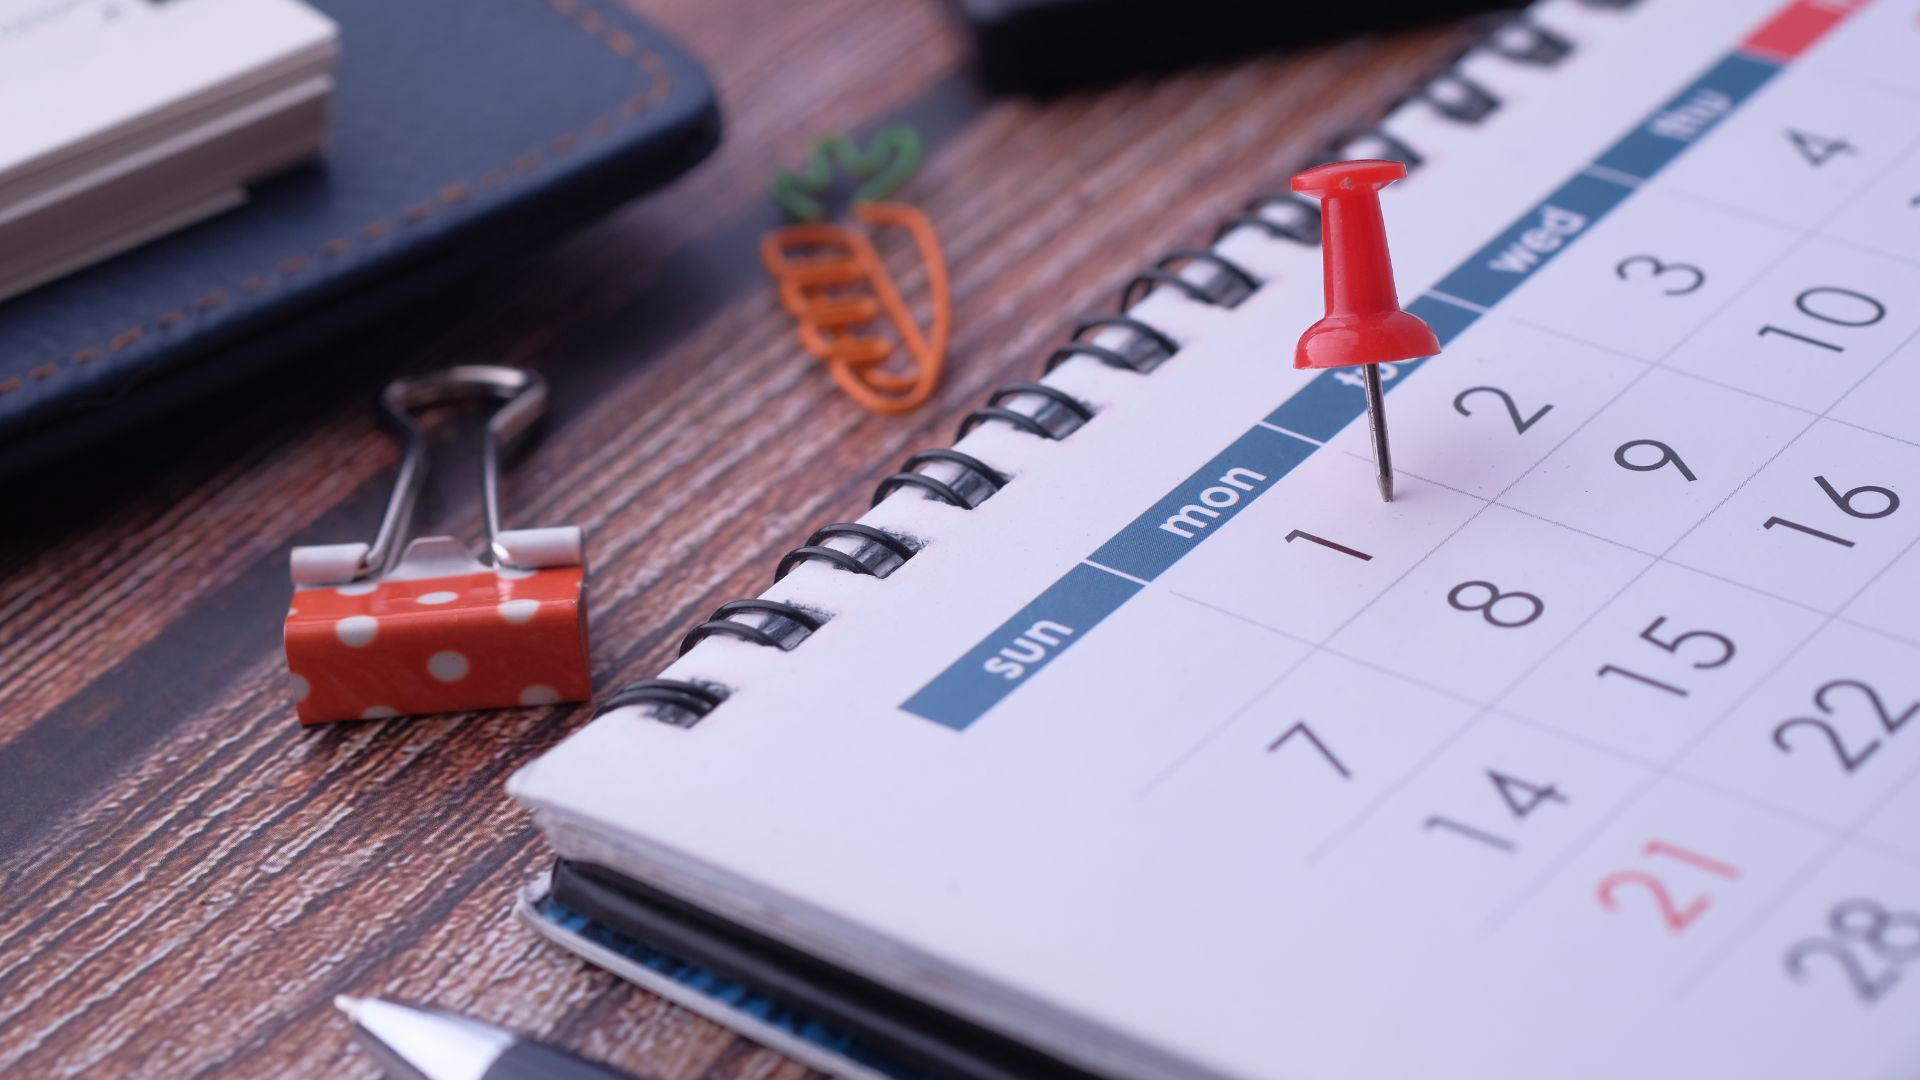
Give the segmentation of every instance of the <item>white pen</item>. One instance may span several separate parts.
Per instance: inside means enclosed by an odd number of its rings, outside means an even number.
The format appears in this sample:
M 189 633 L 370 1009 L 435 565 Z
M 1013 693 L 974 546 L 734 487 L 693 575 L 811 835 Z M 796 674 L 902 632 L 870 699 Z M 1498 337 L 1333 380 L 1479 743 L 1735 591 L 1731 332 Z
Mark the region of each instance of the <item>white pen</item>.
M 350 1019 L 360 1040 L 395 1080 L 632 1080 L 628 1076 L 553 1047 L 522 1039 L 511 1033 L 466 1017 L 374 999 L 338 996 L 333 1004 Z

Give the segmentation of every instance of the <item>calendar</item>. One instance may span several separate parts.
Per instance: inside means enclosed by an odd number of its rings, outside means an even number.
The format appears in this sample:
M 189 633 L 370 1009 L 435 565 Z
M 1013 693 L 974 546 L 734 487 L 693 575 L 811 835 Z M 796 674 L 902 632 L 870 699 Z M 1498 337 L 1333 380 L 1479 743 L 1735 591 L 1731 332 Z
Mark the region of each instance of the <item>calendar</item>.
M 1256 228 L 1233 229 L 1215 249 L 1261 284 L 1232 306 L 1161 287 L 1127 313 L 1177 348 L 1144 375 L 1074 356 L 1047 379 L 1092 415 L 1066 439 L 982 423 L 956 446 L 1005 480 L 989 499 L 958 508 L 906 488 L 860 520 L 913 541 L 914 555 L 884 577 L 805 562 L 765 595 L 818 613 L 822 626 L 791 650 L 712 636 L 666 672 L 726 696 L 698 725 L 673 726 L 636 707 L 606 714 L 513 782 L 563 855 L 607 865 L 1098 1073 L 1130 1076 L 1343 1077 L 1912 1077 L 1920 1074 L 1920 3 L 1648 3 L 1633 8 L 1548 1 L 1529 16 L 1579 46 L 1550 72 L 1471 53 L 1457 71 L 1501 104 L 1471 128 L 1414 99 L 1381 129 L 1422 158 L 1384 198 L 1403 299 L 1439 334 L 1442 354 L 1384 371 L 1399 483 L 1393 503 L 1377 499 L 1357 377 L 1291 369 L 1292 342 L 1319 314 L 1319 252 Z M 958 486 L 966 468 L 945 461 L 926 474 Z M 1138 325 L 1088 340 L 1120 347 Z

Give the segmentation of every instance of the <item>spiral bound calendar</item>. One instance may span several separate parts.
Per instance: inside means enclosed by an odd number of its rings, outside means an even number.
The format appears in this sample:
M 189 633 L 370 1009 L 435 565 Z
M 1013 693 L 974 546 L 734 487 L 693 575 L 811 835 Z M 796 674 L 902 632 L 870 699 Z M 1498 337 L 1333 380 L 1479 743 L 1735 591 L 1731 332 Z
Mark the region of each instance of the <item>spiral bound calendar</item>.
M 825 526 L 782 561 L 775 586 L 695 627 L 680 658 L 512 781 L 557 850 L 1094 1074 L 1140 1077 L 1913 1077 L 1920 1069 L 1920 377 L 1920 5 L 1913 0 L 1591 3 L 1545 0 L 1330 157 L 1399 157 L 1413 172 L 1386 200 L 1402 296 L 1439 334 L 1444 353 L 1388 372 L 1399 495 L 1375 499 L 1357 378 L 1292 370 L 1291 343 L 1320 313 L 1314 207 L 1284 195 L 1256 200 L 1208 249 L 1177 252 L 1125 290 L 1124 313 L 1085 324 L 1037 382 L 1008 386 L 971 419 L 958 444 L 910 458 L 860 521 Z

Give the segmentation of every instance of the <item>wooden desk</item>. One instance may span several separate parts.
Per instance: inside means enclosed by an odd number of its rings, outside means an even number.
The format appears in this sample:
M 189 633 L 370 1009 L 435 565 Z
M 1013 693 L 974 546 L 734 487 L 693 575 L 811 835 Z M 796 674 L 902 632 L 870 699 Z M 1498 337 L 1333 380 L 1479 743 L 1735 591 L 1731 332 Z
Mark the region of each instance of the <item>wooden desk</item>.
M 548 947 L 507 916 L 512 897 L 549 857 L 527 818 L 502 795 L 503 778 L 587 719 L 582 706 L 299 730 L 286 700 L 280 644 L 289 546 L 369 537 L 398 459 L 370 404 L 393 371 L 483 360 L 537 366 L 553 381 L 553 421 L 547 439 L 507 480 L 510 521 L 584 526 L 589 534 L 594 667 L 602 692 L 665 666 L 684 630 L 724 600 L 758 593 L 778 556 L 817 524 L 858 515 L 875 481 L 914 449 L 942 443 L 994 385 L 1032 375 L 1078 314 L 1112 306 L 1128 273 L 1170 247 L 1206 241 L 1213 226 L 1340 130 L 1362 124 L 1465 40 L 1460 31 L 1434 31 L 1277 57 L 1046 102 L 985 100 L 962 73 L 964 40 L 933 0 L 641 0 L 646 14 L 678 35 L 716 71 L 729 126 L 723 148 L 686 180 L 530 260 L 491 271 L 459 294 L 0 495 L 0 1051 L 8 1076 L 372 1076 L 328 1002 L 338 992 L 378 994 L 466 1011 L 656 1077 L 798 1077 L 801 1067 Z M 935 402 L 906 418 L 880 419 L 855 408 L 799 349 L 757 261 L 756 240 L 777 220 L 764 191 L 775 168 L 801 160 L 813 135 L 894 118 L 912 120 L 930 140 L 928 161 L 906 192 L 940 224 L 952 263 L 958 317 L 949 375 Z M 473 475 L 442 472 L 418 532 L 479 534 Z

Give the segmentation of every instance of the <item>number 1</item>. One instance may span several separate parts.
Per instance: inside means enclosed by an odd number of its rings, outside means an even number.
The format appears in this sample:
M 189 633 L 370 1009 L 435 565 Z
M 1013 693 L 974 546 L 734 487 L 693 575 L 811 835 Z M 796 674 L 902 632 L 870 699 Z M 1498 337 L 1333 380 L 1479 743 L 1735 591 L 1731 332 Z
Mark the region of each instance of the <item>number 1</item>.
M 1609 664 L 1601 667 L 1597 674 L 1600 678 L 1610 674 L 1615 674 L 1627 677 L 1656 688 L 1683 697 L 1688 696 L 1688 692 L 1684 689 L 1662 681 L 1622 668 Z
M 1795 522 L 1775 516 L 1770 518 L 1763 524 L 1763 528 L 1770 529 L 1776 525 L 1780 525 L 1848 548 L 1855 546 L 1853 541 Z
M 1372 555 L 1310 533 L 1297 529 L 1290 532 L 1284 539 L 1289 543 L 1296 539 L 1303 539 L 1364 561 L 1371 561 Z

